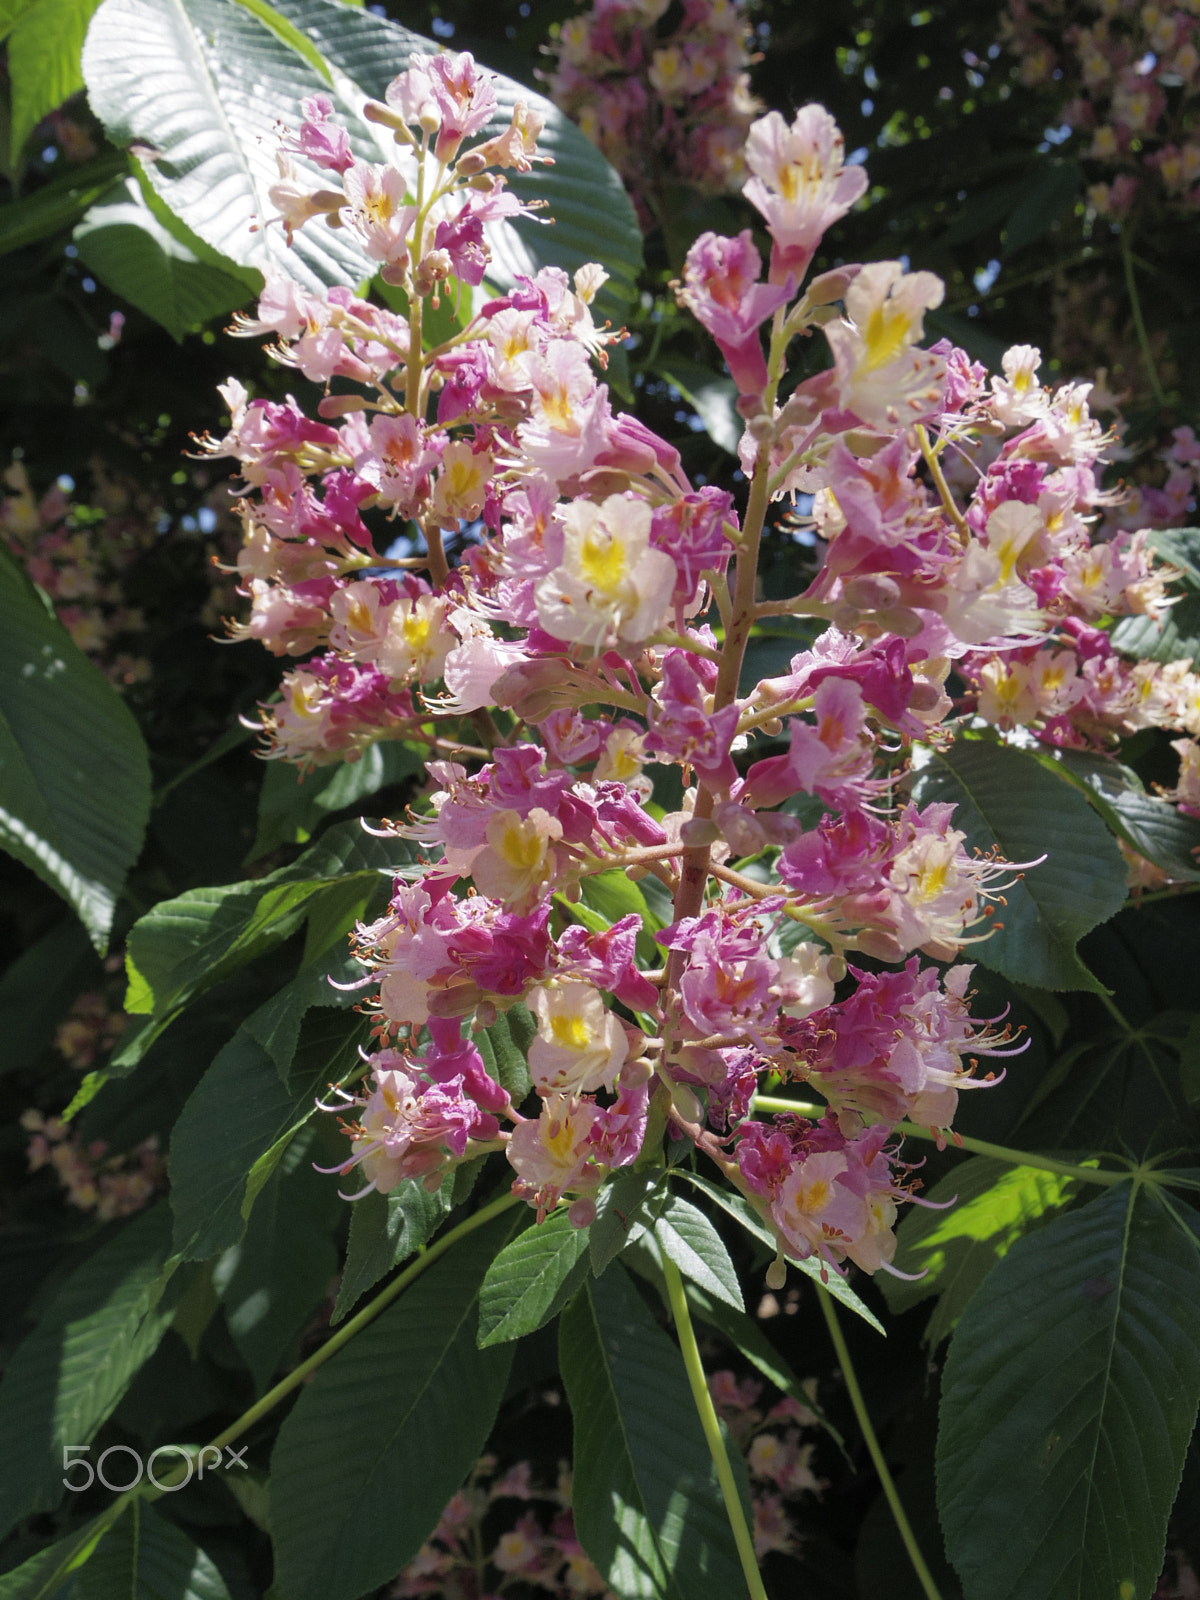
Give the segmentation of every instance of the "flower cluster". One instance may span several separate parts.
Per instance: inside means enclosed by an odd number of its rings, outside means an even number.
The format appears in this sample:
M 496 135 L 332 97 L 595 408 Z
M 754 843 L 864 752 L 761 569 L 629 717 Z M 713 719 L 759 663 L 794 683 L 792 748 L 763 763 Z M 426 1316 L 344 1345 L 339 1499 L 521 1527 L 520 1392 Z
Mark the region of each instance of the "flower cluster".
M 814 1441 L 803 1436 L 815 1428 L 818 1418 L 810 1408 L 788 1395 L 764 1409 L 760 1404 L 764 1385 L 754 1379 L 739 1380 L 731 1370 L 719 1369 L 710 1374 L 709 1387 L 717 1411 L 745 1458 L 751 1482 L 756 1553 L 760 1561 L 771 1551 L 794 1555 L 800 1544 L 799 1536 L 786 1505 L 808 1495 L 819 1498 L 827 1485 L 813 1473 Z M 805 1380 L 804 1391 L 815 1393 L 816 1380 Z
M 33 493 L 24 464 L 15 461 L 3 474 L 7 492 L 0 500 L 0 538 L 54 602 L 56 612 L 77 646 L 96 661 L 119 689 L 144 681 L 150 674 L 150 661 L 120 648 L 121 640 L 144 631 L 147 623 L 140 609 L 126 605 L 120 579 L 127 569 L 155 543 L 155 525 L 143 508 L 128 504 L 128 497 L 94 465 L 96 507 L 74 504 L 67 488 L 57 483 L 39 498 Z
M 98 991 L 88 990 L 78 996 L 55 1032 L 54 1045 L 59 1054 L 72 1066 L 81 1071 L 89 1069 L 97 1060 L 109 1054 L 125 1029 L 128 1019 L 119 1002 Z
M 1095 0 L 1083 5 L 1061 0 L 1011 0 L 1005 18 L 1005 39 L 1019 59 L 1022 80 L 1032 88 L 1056 79 L 1056 92 L 1067 96 L 1064 121 L 1090 139 L 1084 154 L 1106 175 L 1088 189 L 1089 204 L 1102 216 L 1119 218 L 1148 203 L 1172 211 L 1194 211 L 1200 204 L 1200 15 L 1191 0 L 1172 5 L 1128 3 L 1124 0 Z
M 104 1221 L 133 1214 L 143 1208 L 166 1180 L 166 1160 L 159 1152 L 157 1135 L 153 1135 L 125 1155 L 109 1155 L 107 1143 L 99 1139 L 86 1143 L 57 1117 L 48 1118 L 36 1109 L 28 1109 L 20 1118 L 21 1125 L 31 1136 L 26 1157 L 31 1173 L 47 1165 L 55 1171 L 69 1204 Z
M 760 107 L 749 88 L 751 33 L 741 0 L 684 0 L 675 27 L 663 30 L 669 0 L 595 0 L 590 10 L 564 21 L 550 49 L 558 59 L 549 80 L 552 97 L 620 172 L 647 230 L 659 220 L 664 186 L 682 181 L 705 193 L 734 188 L 744 175 L 744 147 L 747 130 Z
M 1040 388 L 1037 351 L 1017 347 L 994 379 L 947 342 L 925 349 L 923 315 L 943 298 L 939 279 L 887 260 L 806 277 L 824 230 L 857 202 L 867 182 L 824 109 L 763 117 L 748 130 L 745 191 L 772 239 L 765 266 L 751 236 L 703 235 L 689 251 L 679 294 L 723 352 L 739 389 L 748 502 L 688 479 L 677 450 L 613 405 L 600 377 L 607 339 L 588 309 L 603 272 L 545 270 L 461 316 L 455 333 L 427 347 L 422 306 L 481 282 L 488 218 L 513 206 L 491 168 L 536 160 L 536 123 L 518 106 L 509 132 L 471 146 L 491 111 L 491 88 L 466 55 L 416 62 L 367 113 L 395 130 L 400 166 L 370 167 L 353 159 L 324 102 L 313 101 L 294 145 L 343 185 L 309 195 L 290 177 L 280 198 L 292 228 L 321 213 L 354 230 L 408 300 L 406 317 L 335 289 L 318 298 L 277 279 L 243 330 L 278 334 L 278 357 L 328 387 L 317 418 L 229 387 L 230 431 L 210 448 L 240 462 L 246 543 L 239 563 L 252 612 L 237 631 L 300 663 L 264 715 L 270 755 L 304 764 L 349 758 L 380 737 L 418 742 L 427 753 L 426 795 L 392 830 L 424 853 L 354 939 L 381 1046 L 359 1091 L 340 1094 L 351 1150 L 338 1169 L 385 1193 L 408 1179 L 436 1188 L 459 1162 L 503 1148 L 519 1194 L 542 1216 L 561 1205 L 586 1228 L 605 1180 L 669 1131 L 694 1142 L 760 1214 L 787 1256 L 874 1270 L 892 1260 L 896 1209 L 915 1187 L 890 1135 L 907 1118 L 946 1130 L 981 1058 L 1013 1048 L 1009 1029 L 972 1019 L 965 949 L 980 937 L 1017 864 L 971 854 L 949 806 L 899 802 L 914 746 L 949 742 L 963 713 L 1062 743 L 1096 742 L 1149 721 L 1190 728 L 1195 682 L 1187 671 L 1121 661 L 1104 630 L 1113 616 L 1162 612 L 1166 578 L 1139 532 L 1093 541 L 1104 433 L 1088 412 L 1088 385 Z M 755 592 L 758 544 L 769 503 L 801 497 L 825 560 L 804 594 L 764 603 Z M 779 677 L 740 684 L 746 645 L 757 624 L 778 614 L 809 620 L 811 642 Z M 487 1033 L 500 1023 L 527 1033 L 531 1097 L 514 1104 Z M 826 1111 L 757 1120 L 754 1099 L 763 1079 L 821 1094 Z M 821 333 L 832 363 L 779 398 L 792 341 Z M 655 804 L 655 776 L 674 766 L 684 782 L 678 810 Z
M 486 1455 L 477 1465 L 464 1488 L 451 1499 L 432 1535 L 387 1592 L 395 1600 L 454 1600 L 457 1596 L 498 1594 L 515 1582 L 527 1585 L 558 1600 L 592 1596 L 600 1600 L 616 1600 L 577 1540 L 571 1507 L 569 1475 L 564 1467 L 554 1488 L 540 1488 L 535 1484 L 531 1462 L 521 1461 L 498 1476 L 496 1458 Z M 512 1501 L 526 1508 L 514 1518 Z

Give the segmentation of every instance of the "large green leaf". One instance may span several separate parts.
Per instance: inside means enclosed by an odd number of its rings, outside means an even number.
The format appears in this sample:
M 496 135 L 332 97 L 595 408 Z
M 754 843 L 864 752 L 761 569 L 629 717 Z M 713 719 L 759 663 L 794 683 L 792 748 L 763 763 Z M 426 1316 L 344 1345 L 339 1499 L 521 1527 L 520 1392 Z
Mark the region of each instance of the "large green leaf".
M 617 1264 L 600 1279 L 587 1282 L 560 1320 L 560 1362 L 574 1423 L 573 1511 L 579 1540 L 609 1585 L 624 1600 L 726 1600 L 745 1591 L 733 1537 L 679 1352 L 655 1322 L 624 1270 Z
M 1042 756 L 1043 763 L 1060 766 L 1088 798 L 1113 832 L 1153 863 L 1177 879 L 1200 882 L 1200 859 L 1193 852 L 1200 849 L 1200 820 L 1182 815 L 1172 803 L 1147 793 L 1137 774 L 1114 759 L 1082 751 L 1065 750 Z
M 518 1221 L 506 1212 L 459 1243 L 317 1373 L 284 1423 L 272 1456 L 270 1520 L 275 1542 L 276 1584 L 287 1600 L 352 1600 L 388 1581 L 415 1555 L 482 1452 L 506 1384 L 512 1347 L 476 1348 L 478 1301 L 485 1270 Z
M 399 783 L 423 770 L 423 761 L 414 747 L 394 741 L 370 745 L 357 761 L 320 767 L 302 775 L 294 766 L 278 761 L 266 763 L 259 798 L 256 838 L 246 860 L 252 861 L 283 844 L 303 843 L 331 813 L 356 804 L 386 786 Z
M 1079 1190 L 1076 1180 L 1030 1167 L 1014 1167 L 993 1159 L 976 1157 L 961 1164 L 935 1184 L 924 1198 L 939 1206 L 954 1202 L 948 1210 L 911 1207 L 898 1228 L 895 1267 L 906 1273 L 919 1275 L 913 1281 L 882 1274 L 876 1280 L 892 1312 L 903 1312 L 933 1294 L 939 1299 L 924 1337 L 933 1346 L 951 1332 L 975 1291 L 1016 1240 L 1069 1204 Z
M 175 1250 L 186 1259 L 202 1260 L 239 1242 L 254 1202 L 298 1130 L 317 1114 L 316 1097 L 360 1070 L 359 1048 L 367 1039 L 366 1019 L 318 1009 L 306 1022 L 285 1083 L 265 1047 L 241 1031 L 222 1049 L 187 1102 L 172 1132 L 169 1163 Z
M 52 1600 L 55 1595 L 75 1595 L 74 1574 L 91 1556 L 109 1524 L 108 1519 L 99 1517 L 30 1556 L 18 1566 L 0 1576 L 0 1600 Z
M 107 151 L 86 164 L 68 171 L 25 196 L 0 207 L 0 255 L 6 254 L 67 228 L 90 206 L 113 187 L 114 181 L 125 172 L 127 164 L 120 152 Z
M 190 330 L 246 303 L 256 293 L 254 275 L 237 276 L 199 259 L 187 243 L 176 237 L 151 211 L 135 178 L 131 177 L 91 207 L 76 227 L 73 236 L 81 259 L 109 288 L 164 326 L 178 342 Z
M 80 57 L 87 28 L 98 0 L 36 0 L 19 15 L 8 38 L 8 62 L 12 93 L 11 145 L 14 155 L 19 153 L 36 124 L 84 86 L 80 68 Z
M 440 1188 L 430 1193 L 418 1179 L 406 1180 L 385 1196 L 374 1190 L 353 1203 L 347 1256 L 331 1320 L 336 1326 L 371 1287 L 425 1244 L 447 1216 L 452 1206 L 455 1175 L 449 1174 Z
M 354 149 L 368 160 L 393 147 L 388 136 L 360 117 L 364 98 L 379 97 L 413 52 L 434 50 L 433 43 L 367 11 L 322 0 L 287 0 L 271 9 L 316 45 L 332 71 L 332 86 L 278 30 L 233 0 L 104 0 L 88 34 L 82 62 L 92 104 L 116 144 L 142 142 L 158 152 L 146 170 L 159 195 L 201 239 L 242 265 L 285 272 L 311 288 L 333 283 L 359 284 L 375 271 L 347 234 L 316 224 L 300 230 L 290 251 L 278 226 L 262 226 L 274 213 L 266 191 L 277 179 L 278 124 L 299 126 L 301 99 L 316 92 L 331 93 L 349 128 Z M 573 268 L 589 258 L 604 262 L 627 300 L 641 264 L 641 239 L 630 203 L 615 173 L 572 124 L 542 98 L 500 77 L 495 132 L 507 122 L 516 98 L 536 104 L 548 121 L 541 143 L 557 164 L 516 179 L 512 187 L 524 197 L 546 199 L 557 222 L 551 229 L 529 221 L 504 222 L 489 229 L 494 255 L 489 281 L 503 284 L 546 263 Z
M 212 1560 L 174 1524 L 136 1498 L 80 1570 L 76 1583 L 79 1600 L 229 1600 L 229 1590 Z
M 564 1207 L 540 1222 L 529 1227 L 501 1251 L 489 1268 L 481 1291 L 478 1340 L 481 1347 L 507 1342 L 539 1328 L 556 1313 L 587 1270 L 588 1230 L 573 1227 Z
M 525 1005 L 518 1000 L 490 1026 L 477 1032 L 473 1037 L 489 1071 L 509 1093 L 514 1105 L 519 1106 L 530 1093 L 531 1080 L 527 1064 L 528 1049 L 536 1032 L 536 1021 Z
M 971 948 L 974 958 L 1012 980 L 1047 989 L 1096 989 L 1100 986 L 1076 953 L 1078 939 L 1116 913 L 1126 898 L 1127 869 L 1111 835 L 1084 798 L 1026 752 L 987 741 L 962 740 L 932 759 L 916 776 L 912 793 L 917 805 L 948 801 L 956 805 L 953 825 L 965 833 L 967 851 L 995 851 L 1012 862 L 1035 862 L 1004 893 L 1005 904 L 997 910 L 992 935 Z
M 311 1124 L 291 1142 L 255 1202 L 244 1237 L 217 1261 L 212 1276 L 222 1302 L 229 1331 L 253 1376 L 259 1393 L 264 1391 L 311 1315 L 324 1299 L 339 1262 L 331 1236 L 345 1206 L 329 1176 L 314 1170 L 314 1144 Z
M 656 1208 L 654 1236 L 659 1246 L 671 1259 L 684 1277 L 699 1285 L 706 1293 L 740 1311 L 745 1309 L 737 1275 L 724 1244 L 712 1223 L 694 1205 L 669 1192 L 660 1207 Z
M 1200 1249 L 1150 1193 L 1129 1183 L 1017 1242 L 974 1295 L 953 1337 L 944 1371 L 937 1455 L 938 1497 L 948 1553 L 963 1579 L 965 1600 L 1147 1600 L 1162 1568 L 1166 1523 L 1176 1492 L 1200 1397 Z
M 12 1356 L 0 1386 L 0 1437 L 21 1469 L 0 1475 L 0 1537 L 32 1512 L 54 1510 L 63 1496 L 63 1451 L 65 1446 L 85 1446 L 116 1406 L 136 1373 L 156 1348 L 174 1313 L 176 1282 L 163 1277 L 170 1239 L 170 1219 L 166 1204 L 159 1204 L 130 1221 L 64 1279 L 38 1323 Z
M 127 873 L 140 851 L 150 804 L 150 769 L 145 745 L 133 716 L 104 676 L 75 645 L 11 556 L 0 550 L 0 846 L 31 867 L 75 908 L 100 952 L 106 948 L 116 903 Z
M 356 822 L 335 827 L 294 863 L 258 880 L 195 890 L 161 903 L 134 925 L 127 940 L 127 967 L 130 979 L 126 1010 L 151 1016 L 151 1024 L 117 1057 L 117 1065 L 132 1065 L 192 998 L 292 935 L 306 917 L 319 916 L 324 899 L 344 910 L 351 878 L 365 891 L 388 880 L 393 864 L 413 859 L 413 848 L 403 841 L 378 839 L 364 832 Z

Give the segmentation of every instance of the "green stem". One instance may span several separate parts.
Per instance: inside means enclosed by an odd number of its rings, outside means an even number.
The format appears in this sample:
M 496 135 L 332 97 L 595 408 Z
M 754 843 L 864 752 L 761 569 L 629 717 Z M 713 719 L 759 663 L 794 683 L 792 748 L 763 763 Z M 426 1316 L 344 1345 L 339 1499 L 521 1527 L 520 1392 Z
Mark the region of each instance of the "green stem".
M 1117 1172 L 1081 1167 L 1046 1156 L 1034 1154 L 958 1134 L 950 1134 L 954 1147 L 1015 1165 L 1043 1170 L 1101 1186 L 1112 1186 L 1128 1181 L 1132 1174 L 1128 1171 Z M 822 1117 L 829 1108 L 824 1105 L 761 1095 L 754 1098 L 753 1109 L 771 1113 L 793 1113 L 807 1117 Z M 932 1129 L 902 1122 L 895 1128 L 899 1135 L 942 1144 L 945 1137 Z
M 1126 285 L 1138 341 L 1153 393 L 1159 405 L 1165 408 L 1168 402 L 1160 380 L 1144 320 L 1137 286 L 1132 253 L 1132 233 L 1123 230 L 1121 234 L 1121 249 Z
M 465 1220 L 418 1254 L 414 1261 L 322 1346 L 301 1363 L 226 1429 L 203 1448 L 220 1450 L 241 1436 L 303 1383 L 315 1371 L 340 1350 L 374 1319 L 422 1273 L 461 1239 L 487 1223 L 517 1202 L 513 1195 L 504 1195 Z M 143 1486 L 128 1490 L 103 1513 L 113 1521 L 134 1497 L 152 1500 L 170 1489 L 190 1466 L 186 1463 L 161 1479 L 163 1487 Z
M 1184 895 L 1200 892 L 1200 884 L 1191 883 L 1141 894 L 1131 900 L 1132 907 L 1136 909 L 1155 902 L 1177 899 Z
M 507 1193 L 465 1220 L 426 1249 L 395 1279 L 323 1345 L 277 1384 L 213 1441 L 211 1447 L 222 1448 L 240 1436 L 304 1382 L 306 1378 L 348 1343 L 434 1262 L 453 1247 L 459 1240 L 487 1223 L 517 1202 L 517 1198 Z
M 899 1533 L 927 1600 L 941 1600 L 939 1592 L 918 1545 L 871 1422 L 844 1337 L 838 1321 L 833 1301 L 827 1290 L 819 1286 L 818 1297 L 859 1426 L 880 1480 Z
M 676 1264 L 663 1252 L 661 1256 L 670 1307 L 679 1340 L 690 1387 L 717 1475 L 751 1600 L 767 1600 L 755 1550 L 752 1532 L 747 1522 L 723 1436 L 707 1383 L 688 1307 L 682 1279 Z

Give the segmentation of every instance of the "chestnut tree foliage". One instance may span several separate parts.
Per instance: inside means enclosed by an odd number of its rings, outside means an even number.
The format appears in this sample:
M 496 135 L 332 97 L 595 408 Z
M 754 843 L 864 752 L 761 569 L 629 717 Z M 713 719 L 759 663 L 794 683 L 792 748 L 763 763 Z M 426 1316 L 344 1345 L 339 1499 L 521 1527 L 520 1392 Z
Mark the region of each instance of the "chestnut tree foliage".
M 0 1426 L 0 1600 L 554 1596 L 1148 1600 L 1193 1594 L 1200 1569 L 1199 1015 L 1194 976 L 1200 853 L 1200 585 L 1194 240 L 1200 197 L 1200 12 L 1123 3 L 794 6 L 729 0 L 413 0 L 14 0 L 0 11 L 6 54 L 0 354 L 8 387 L 0 516 L 0 1093 L 4 1094 Z

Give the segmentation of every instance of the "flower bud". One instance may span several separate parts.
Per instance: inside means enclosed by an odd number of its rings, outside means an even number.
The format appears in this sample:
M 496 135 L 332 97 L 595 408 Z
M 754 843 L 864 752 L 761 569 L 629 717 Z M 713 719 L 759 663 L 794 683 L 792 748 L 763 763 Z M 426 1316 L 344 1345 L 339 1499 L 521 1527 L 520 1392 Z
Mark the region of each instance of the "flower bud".
M 765 1276 L 766 1287 L 774 1291 L 782 1290 L 786 1283 L 787 1273 L 786 1262 L 780 1253 L 768 1267 Z
M 485 171 L 487 163 L 485 158 L 477 148 L 464 153 L 456 163 L 456 171 L 461 178 L 473 178 Z
M 899 599 L 901 591 L 895 581 L 882 574 L 858 576 L 847 581 L 843 588 L 843 596 L 846 602 L 859 610 L 876 611 L 895 606 Z

